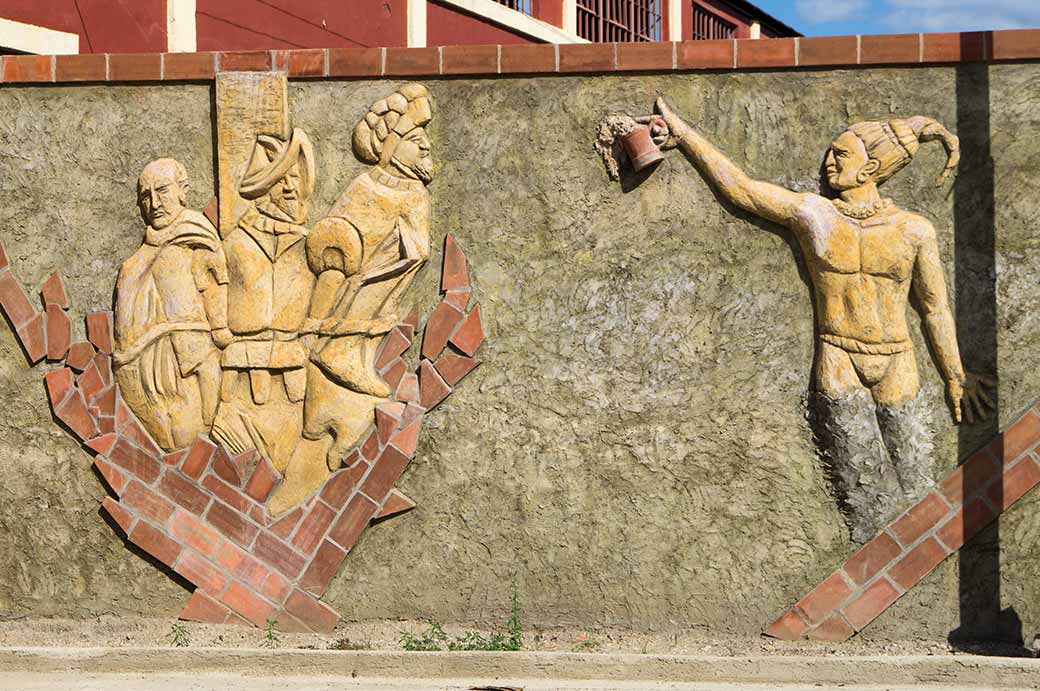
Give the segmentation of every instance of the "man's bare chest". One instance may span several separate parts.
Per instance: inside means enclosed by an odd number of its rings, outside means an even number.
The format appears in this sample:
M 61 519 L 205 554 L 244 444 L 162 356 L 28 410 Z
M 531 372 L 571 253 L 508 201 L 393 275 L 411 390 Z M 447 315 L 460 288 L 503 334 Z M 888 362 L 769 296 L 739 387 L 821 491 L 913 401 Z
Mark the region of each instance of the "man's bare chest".
M 844 274 L 862 274 L 900 281 L 908 280 L 911 276 L 916 255 L 916 247 L 905 228 L 898 224 L 879 219 L 871 223 L 840 219 L 810 233 L 805 244 L 808 262 L 820 271 Z

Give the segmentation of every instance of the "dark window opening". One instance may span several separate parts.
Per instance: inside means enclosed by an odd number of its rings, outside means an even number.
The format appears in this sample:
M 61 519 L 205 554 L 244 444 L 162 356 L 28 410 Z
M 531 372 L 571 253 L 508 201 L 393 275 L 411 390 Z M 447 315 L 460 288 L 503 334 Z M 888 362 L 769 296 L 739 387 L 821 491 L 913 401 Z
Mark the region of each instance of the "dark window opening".
M 736 37 L 736 25 L 727 21 L 714 13 L 694 2 L 692 6 L 693 26 L 692 39 L 701 40 L 732 39 Z
M 579 36 L 593 42 L 624 42 L 657 41 L 661 40 L 662 29 L 661 0 L 577 0 L 577 28 Z

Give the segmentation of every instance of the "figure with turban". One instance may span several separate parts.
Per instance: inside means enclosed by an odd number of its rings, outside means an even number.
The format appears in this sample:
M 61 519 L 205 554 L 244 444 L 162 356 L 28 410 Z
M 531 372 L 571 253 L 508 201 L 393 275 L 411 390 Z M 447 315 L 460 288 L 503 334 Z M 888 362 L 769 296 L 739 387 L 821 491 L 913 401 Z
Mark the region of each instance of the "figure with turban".
M 316 276 L 308 268 L 306 249 L 308 204 L 314 188 L 314 157 L 311 142 L 303 131 L 295 128 L 287 140 L 259 134 L 239 188 L 239 195 L 252 203 L 223 241 L 229 277 L 227 301 L 227 328 L 215 332 L 216 341 L 224 347 L 221 363 L 224 370 L 219 405 L 211 435 L 235 454 L 254 448 L 280 471 L 284 471 L 302 429 L 302 406 L 306 384 L 307 349 L 302 339 Z
M 817 349 L 812 380 L 812 409 L 816 434 L 854 541 L 868 541 L 912 501 L 921 498 L 934 483 L 930 440 L 922 439 L 918 397 L 920 383 L 906 316 L 911 291 L 915 295 L 923 326 L 943 378 L 954 422 L 984 417 L 992 404 L 987 390 L 994 382 L 963 369 L 934 226 L 924 217 L 899 209 L 891 200 L 880 197 L 878 188 L 913 160 L 922 142 L 941 141 L 948 156 L 939 184 L 955 169 L 959 159 L 959 140 L 936 120 L 922 116 L 854 124 L 832 141 L 824 163 L 828 182 L 836 198 L 793 191 L 751 178 L 659 99 L 657 109 L 665 124 L 651 126 L 655 141 L 665 148 L 679 147 L 722 197 L 741 210 L 789 229 L 799 242 L 811 280 L 816 305 Z
M 114 318 L 115 336 L 114 360 L 115 374 L 122 397 L 160 447 L 169 452 L 187 446 L 212 423 L 218 400 L 221 374 L 218 349 L 211 338 L 211 330 L 226 327 L 226 300 L 227 270 L 217 230 L 203 214 L 185 207 L 188 178 L 183 164 L 168 158 L 151 162 L 143 169 L 138 182 L 138 204 L 147 228 L 142 246 L 122 264 L 117 281 Z
M 308 364 L 303 437 L 282 484 L 269 506 L 274 513 L 287 509 L 321 483 L 331 471 L 339 468 L 350 450 L 372 423 L 376 406 L 387 401 L 392 392 L 375 369 L 375 358 L 382 339 L 400 319 L 402 297 L 429 254 L 430 196 L 426 187 L 432 180 L 431 142 L 425 128 L 433 117 L 429 92 L 422 84 L 410 83 L 374 103 L 352 133 L 356 158 L 372 166 L 353 180 L 334 204 L 328 216 L 316 224 L 306 244 L 308 262 L 317 279 L 309 313 L 318 337 Z

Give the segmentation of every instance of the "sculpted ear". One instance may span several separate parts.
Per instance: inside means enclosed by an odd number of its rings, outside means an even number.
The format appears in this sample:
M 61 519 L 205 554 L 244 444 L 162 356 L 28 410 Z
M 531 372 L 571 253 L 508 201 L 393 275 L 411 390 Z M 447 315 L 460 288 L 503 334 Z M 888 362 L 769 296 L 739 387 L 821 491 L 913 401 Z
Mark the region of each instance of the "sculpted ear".
M 871 158 L 861 168 L 857 176 L 861 182 L 864 182 L 879 171 L 881 164 L 877 159 Z

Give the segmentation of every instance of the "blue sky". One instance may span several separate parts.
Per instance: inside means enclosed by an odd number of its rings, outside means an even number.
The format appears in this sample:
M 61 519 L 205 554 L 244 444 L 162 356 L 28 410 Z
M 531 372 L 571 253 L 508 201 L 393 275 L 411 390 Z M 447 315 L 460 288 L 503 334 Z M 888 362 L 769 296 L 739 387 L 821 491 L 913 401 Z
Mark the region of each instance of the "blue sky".
M 883 33 L 961 31 L 1018 28 L 1040 28 L 1040 0 L 751 0 L 754 4 L 808 36 Z

